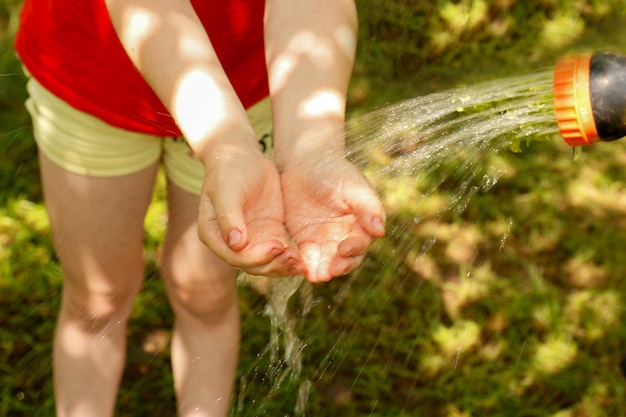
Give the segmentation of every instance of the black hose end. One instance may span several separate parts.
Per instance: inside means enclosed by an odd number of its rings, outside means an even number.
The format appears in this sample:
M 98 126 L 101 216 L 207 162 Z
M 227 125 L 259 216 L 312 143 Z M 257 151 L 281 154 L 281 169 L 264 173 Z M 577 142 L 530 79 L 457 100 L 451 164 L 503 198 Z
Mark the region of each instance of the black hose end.
M 592 55 L 589 74 L 590 84 L 591 106 L 598 136 L 603 141 L 612 141 L 626 136 L 626 56 L 611 52 L 597 52 Z

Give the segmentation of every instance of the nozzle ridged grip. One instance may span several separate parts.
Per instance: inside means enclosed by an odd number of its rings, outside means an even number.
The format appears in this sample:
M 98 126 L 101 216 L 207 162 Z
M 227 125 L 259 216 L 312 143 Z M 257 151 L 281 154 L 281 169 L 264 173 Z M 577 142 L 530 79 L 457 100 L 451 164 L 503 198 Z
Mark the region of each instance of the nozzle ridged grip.
M 595 125 L 592 109 L 590 92 L 589 73 L 592 53 L 573 56 L 565 56 L 558 60 L 554 69 L 553 94 L 557 121 L 560 132 L 566 142 L 572 146 L 585 145 L 591 144 L 600 140 Z

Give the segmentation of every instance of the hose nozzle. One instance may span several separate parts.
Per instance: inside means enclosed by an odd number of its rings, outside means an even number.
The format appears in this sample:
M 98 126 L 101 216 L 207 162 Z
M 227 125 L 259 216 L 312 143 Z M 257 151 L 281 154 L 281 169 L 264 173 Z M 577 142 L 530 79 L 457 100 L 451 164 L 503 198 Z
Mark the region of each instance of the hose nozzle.
M 626 136 L 626 55 L 609 52 L 597 52 L 561 57 L 554 68 L 554 103 L 559 129 L 565 141 L 572 146 L 585 145 L 600 141 L 612 141 Z

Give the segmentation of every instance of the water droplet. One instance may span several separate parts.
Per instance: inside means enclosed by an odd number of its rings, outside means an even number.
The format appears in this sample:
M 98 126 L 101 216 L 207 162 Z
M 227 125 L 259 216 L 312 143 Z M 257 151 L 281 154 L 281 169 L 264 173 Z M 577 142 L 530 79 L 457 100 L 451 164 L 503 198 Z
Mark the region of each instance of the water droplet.
M 510 216 L 507 229 L 503 235 L 500 242 L 499 252 L 503 252 L 502 251 L 505 245 L 511 230 L 513 223 L 513 218 L 511 217 Z

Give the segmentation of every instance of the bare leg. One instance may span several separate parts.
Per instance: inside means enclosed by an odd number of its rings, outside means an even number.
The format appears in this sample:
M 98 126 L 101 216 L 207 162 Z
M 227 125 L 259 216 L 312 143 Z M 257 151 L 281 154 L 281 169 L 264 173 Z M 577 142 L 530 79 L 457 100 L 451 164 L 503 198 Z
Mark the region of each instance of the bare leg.
M 57 166 L 44 156 L 40 155 L 42 181 L 57 253 L 64 272 L 63 296 L 56 329 L 54 351 L 54 378 L 57 415 L 61 417 L 79 417 L 112 416 L 117 392 L 125 360 L 126 337 L 125 331 L 132 304 L 143 280 L 143 220 L 150 201 L 157 164 L 137 173 L 113 178 L 96 178 L 72 174 Z
M 236 289 L 236 270 L 215 256 L 199 239 L 197 233 L 198 197 L 185 191 L 170 183 L 168 187 L 168 202 L 170 213 L 169 227 L 164 246 L 163 274 L 170 301 L 176 316 L 172 344 L 172 362 L 180 417 L 221 417 L 227 415 L 233 389 L 239 346 L 239 319 Z

